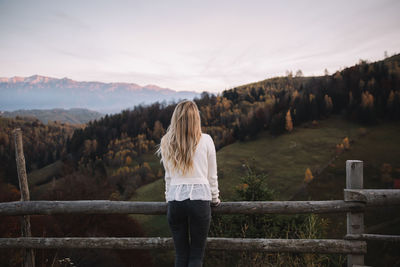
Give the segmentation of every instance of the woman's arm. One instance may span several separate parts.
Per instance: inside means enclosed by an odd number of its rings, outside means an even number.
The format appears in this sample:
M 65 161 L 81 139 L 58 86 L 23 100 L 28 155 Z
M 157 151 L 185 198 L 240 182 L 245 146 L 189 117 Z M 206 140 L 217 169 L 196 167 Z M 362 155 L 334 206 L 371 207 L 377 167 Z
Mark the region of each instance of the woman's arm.
M 216 151 L 215 146 L 212 138 L 209 135 L 209 144 L 207 153 L 208 157 L 208 179 L 210 186 L 212 198 L 212 202 L 215 203 L 219 201 L 219 194 L 218 181 L 217 170 Z
M 165 171 L 165 196 L 166 202 L 168 202 L 167 200 L 167 196 L 171 180 L 171 178 L 167 168 L 164 165 Z

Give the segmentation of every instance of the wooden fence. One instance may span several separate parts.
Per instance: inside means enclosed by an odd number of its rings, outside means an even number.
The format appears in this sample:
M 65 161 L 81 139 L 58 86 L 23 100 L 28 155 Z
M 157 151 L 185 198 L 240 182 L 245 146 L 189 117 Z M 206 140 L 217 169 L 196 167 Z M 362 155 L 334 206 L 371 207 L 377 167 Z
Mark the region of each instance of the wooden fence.
M 279 201 L 223 202 L 217 207 L 212 208 L 212 214 L 288 214 L 311 213 L 347 213 L 347 235 L 342 239 L 274 239 L 252 238 L 207 238 L 207 249 L 222 250 L 244 250 L 272 252 L 315 253 L 332 254 L 347 254 L 347 266 L 364 266 L 364 256 L 367 252 L 366 240 L 400 241 L 400 236 L 371 234 L 364 233 L 364 213 L 367 206 L 400 205 L 400 190 L 369 190 L 363 189 L 363 161 L 350 160 L 346 161 L 346 188 L 344 192 L 344 200 L 314 201 Z M 0 215 L 22 215 L 22 238 L 0 238 L 0 248 L 22 248 L 24 252 L 24 266 L 29 267 L 34 266 L 34 249 L 65 248 L 97 248 L 120 249 L 173 249 L 173 238 L 159 237 L 138 238 L 134 237 L 119 238 L 111 237 L 90 237 L 44 238 L 31 236 L 29 215 L 36 214 L 48 215 L 57 214 L 166 214 L 167 206 L 166 202 L 138 202 L 101 200 L 77 201 L 30 201 L 22 144 L 22 135 L 20 129 L 15 129 L 14 134 L 18 174 L 21 192 L 21 201 L 0 203 Z

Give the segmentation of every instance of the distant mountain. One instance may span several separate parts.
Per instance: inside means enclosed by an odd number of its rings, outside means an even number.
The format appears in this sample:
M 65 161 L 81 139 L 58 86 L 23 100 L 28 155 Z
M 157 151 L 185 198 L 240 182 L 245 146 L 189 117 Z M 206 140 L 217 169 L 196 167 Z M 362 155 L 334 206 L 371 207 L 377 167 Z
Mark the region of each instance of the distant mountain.
M 73 108 L 68 110 L 62 109 L 45 109 L 23 110 L 18 110 L 10 112 L 7 111 L 3 112 L 0 111 L 0 116 L 14 118 L 17 116 L 22 117 L 33 117 L 38 119 L 46 124 L 50 121 L 58 121 L 64 123 L 77 124 L 81 124 L 86 123 L 92 120 L 98 119 L 105 115 L 103 114 L 92 110 L 77 108 Z
M 65 78 L 60 79 L 36 75 L 27 77 L 0 78 L 0 110 L 7 111 L 12 111 L 20 109 L 42 109 L 65 108 L 84 108 L 98 111 L 104 113 L 115 113 L 139 104 L 149 104 L 157 101 L 161 102 L 165 100 L 167 102 L 182 99 L 192 99 L 200 94 L 193 91 L 176 91 L 166 88 L 161 88 L 155 85 L 149 85 L 143 86 L 133 83 L 114 83 L 90 82 L 80 82 Z

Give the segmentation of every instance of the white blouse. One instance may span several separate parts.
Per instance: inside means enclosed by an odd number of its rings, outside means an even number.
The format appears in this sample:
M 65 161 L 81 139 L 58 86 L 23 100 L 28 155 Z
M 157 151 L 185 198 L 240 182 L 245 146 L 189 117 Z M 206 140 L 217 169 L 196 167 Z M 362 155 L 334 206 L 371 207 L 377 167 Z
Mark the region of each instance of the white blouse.
M 170 169 L 167 164 L 164 163 L 165 173 L 165 194 L 166 202 L 174 200 L 181 201 L 186 199 L 197 200 L 211 200 L 219 198 L 218 179 L 217 172 L 216 153 L 215 146 L 211 136 L 207 134 L 203 133 L 196 149 L 193 160 L 193 172 L 183 175 Z

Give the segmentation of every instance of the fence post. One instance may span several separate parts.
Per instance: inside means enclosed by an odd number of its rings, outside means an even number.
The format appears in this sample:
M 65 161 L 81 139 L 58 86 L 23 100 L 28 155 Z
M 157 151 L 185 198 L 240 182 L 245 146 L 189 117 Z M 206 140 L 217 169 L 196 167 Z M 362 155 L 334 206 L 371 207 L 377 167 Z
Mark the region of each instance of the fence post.
M 21 201 L 29 201 L 30 199 L 26 170 L 24 154 L 23 151 L 22 132 L 20 128 L 18 128 L 13 130 L 14 139 L 16 156 L 16 160 L 18 176 L 21 195 Z M 23 267 L 35 267 L 35 256 L 34 249 L 23 249 L 22 254 L 23 252 Z M 31 237 L 30 215 L 27 215 L 22 216 L 21 225 L 22 237 Z
M 346 160 L 346 189 L 363 189 L 363 161 L 355 160 Z M 347 235 L 354 234 L 364 234 L 364 212 L 347 212 Z M 354 265 L 364 265 L 364 255 L 348 254 L 347 257 L 347 266 L 351 267 Z

